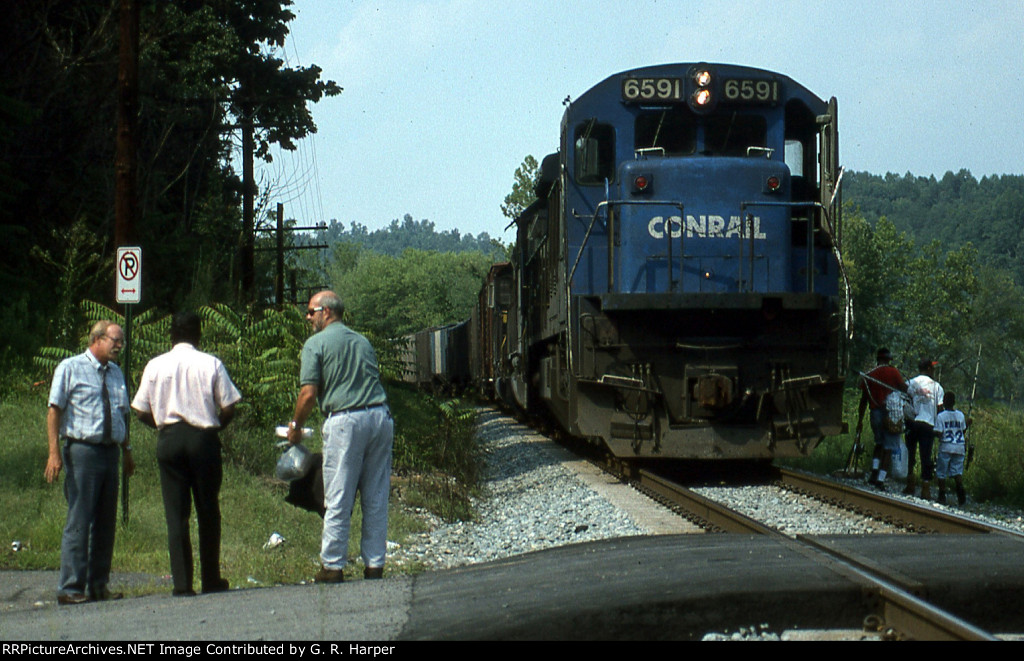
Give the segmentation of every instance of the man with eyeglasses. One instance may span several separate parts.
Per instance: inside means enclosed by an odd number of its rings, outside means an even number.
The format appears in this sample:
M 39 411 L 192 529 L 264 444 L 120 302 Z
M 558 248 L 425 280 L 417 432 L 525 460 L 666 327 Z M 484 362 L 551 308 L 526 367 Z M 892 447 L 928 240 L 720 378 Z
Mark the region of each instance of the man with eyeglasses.
M 385 559 L 387 522 L 393 438 L 393 423 L 380 377 L 377 359 L 369 340 L 342 323 L 343 303 L 335 293 L 323 290 L 311 298 L 306 314 L 314 333 L 305 343 L 301 355 L 300 388 L 293 419 L 289 424 L 288 441 L 294 445 L 301 441 L 303 424 L 317 404 L 325 419 L 323 425 L 323 475 L 325 512 L 321 548 L 321 567 L 314 580 L 319 583 L 339 583 L 343 581 L 343 570 L 347 562 L 349 533 L 356 492 L 360 493 L 362 513 L 361 552 L 364 563 L 364 579 L 382 579 Z
M 121 599 L 123 594 L 108 590 L 116 525 L 119 457 L 124 457 L 126 475 L 133 475 L 135 466 L 130 447 L 125 443 L 128 400 L 124 377 L 116 361 L 124 344 L 124 335 L 120 326 L 107 319 L 96 323 L 90 331 L 88 348 L 82 353 L 62 361 L 54 373 L 48 401 L 47 428 L 49 455 L 44 475 L 47 482 L 53 483 L 65 468 L 64 492 L 69 508 L 61 546 L 61 570 L 57 593 L 58 603 L 68 605 L 94 600 Z

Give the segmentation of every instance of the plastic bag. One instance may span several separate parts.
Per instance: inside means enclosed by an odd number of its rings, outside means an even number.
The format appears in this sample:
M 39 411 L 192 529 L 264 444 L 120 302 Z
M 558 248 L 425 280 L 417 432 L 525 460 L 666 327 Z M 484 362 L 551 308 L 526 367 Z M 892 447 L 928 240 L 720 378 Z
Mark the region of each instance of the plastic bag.
M 313 454 L 305 447 L 301 444 L 297 444 L 291 446 L 282 454 L 277 463 L 276 470 L 276 474 L 279 479 L 286 481 L 291 481 L 299 479 L 305 476 L 309 471 L 312 466 L 313 460 Z
M 891 473 L 894 478 L 906 479 L 908 472 L 908 452 L 904 440 L 901 438 L 898 448 L 892 451 L 891 458 Z

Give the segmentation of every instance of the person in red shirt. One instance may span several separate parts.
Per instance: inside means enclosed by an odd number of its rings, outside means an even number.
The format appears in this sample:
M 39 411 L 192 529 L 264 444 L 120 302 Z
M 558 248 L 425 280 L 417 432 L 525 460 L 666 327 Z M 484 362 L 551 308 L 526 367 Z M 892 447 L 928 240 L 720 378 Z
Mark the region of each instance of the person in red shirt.
M 879 348 L 876 355 L 878 365 L 866 374 L 862 374 L 859 383 L 862 394 L 859 404 L 858 414 L 857 435 L 861 434 L 864 412 L 870 406 L 870 423 L 874 437 L 874 448 L 872 460 L 872 468 L 868 483 L 884 490 L 886 475 L 890 468 L 892 452 L 899 447 L 900 434 L 886 431 L 884 421 L 886 413 L 885 400 L 892 391 L 897 390 L 906 392 L 907 386 L 903 377 L 897 368 L 891 366 L 892 354 L 888 348 Z

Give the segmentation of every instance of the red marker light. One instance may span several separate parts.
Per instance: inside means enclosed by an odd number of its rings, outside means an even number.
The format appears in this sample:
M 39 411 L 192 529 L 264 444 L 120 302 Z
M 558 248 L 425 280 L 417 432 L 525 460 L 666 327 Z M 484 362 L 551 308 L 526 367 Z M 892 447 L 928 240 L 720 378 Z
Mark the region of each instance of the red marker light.
M 770 176 L 766 182 L 766 187 L 769 192 L 774 192 L 778 191 L 781 186 L 781 180 L 776 176 Z
M 634 181 L 634 185 L 635 189 L 639 191 L 643 191 L 647 189 L 650 183 L 647 177 L 643 175 L 638 175 Z

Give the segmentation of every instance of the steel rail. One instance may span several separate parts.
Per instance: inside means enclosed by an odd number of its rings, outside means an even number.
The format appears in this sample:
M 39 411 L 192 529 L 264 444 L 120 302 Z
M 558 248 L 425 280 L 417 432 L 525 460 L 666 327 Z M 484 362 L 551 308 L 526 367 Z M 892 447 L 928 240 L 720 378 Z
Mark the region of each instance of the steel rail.
M 917 582 L 872 562 L 805 536 L 793 538 L 660 476 L 641 469 L 635 478 L 638 488 L 672 504 L 675 508 L 683 510 L 694 520 L 714 531 L 748 534 L 762 534 L 770 536 L 792 550 L 826 566 L 849 580 L 864 586 L 866 593 L 870 595 L 870 606 L 873 613 L 864 620 L 885 636 L 911 640 L 937 640 L 990 641 L 999 640 L 995 636 L 927 602 L 911 593 L 924 591 Z
M 915 532 L 953 534 L 981 534 L 999 532 L 1024 538 L 1020 533 L 981 522 L 956 514 L 889 497 L 857 487 L 835 482 L 821 477 L 787 469 L 780 469 L 779 485 L 785 488 L 817 498 L 834 505 L 853 510 Z

